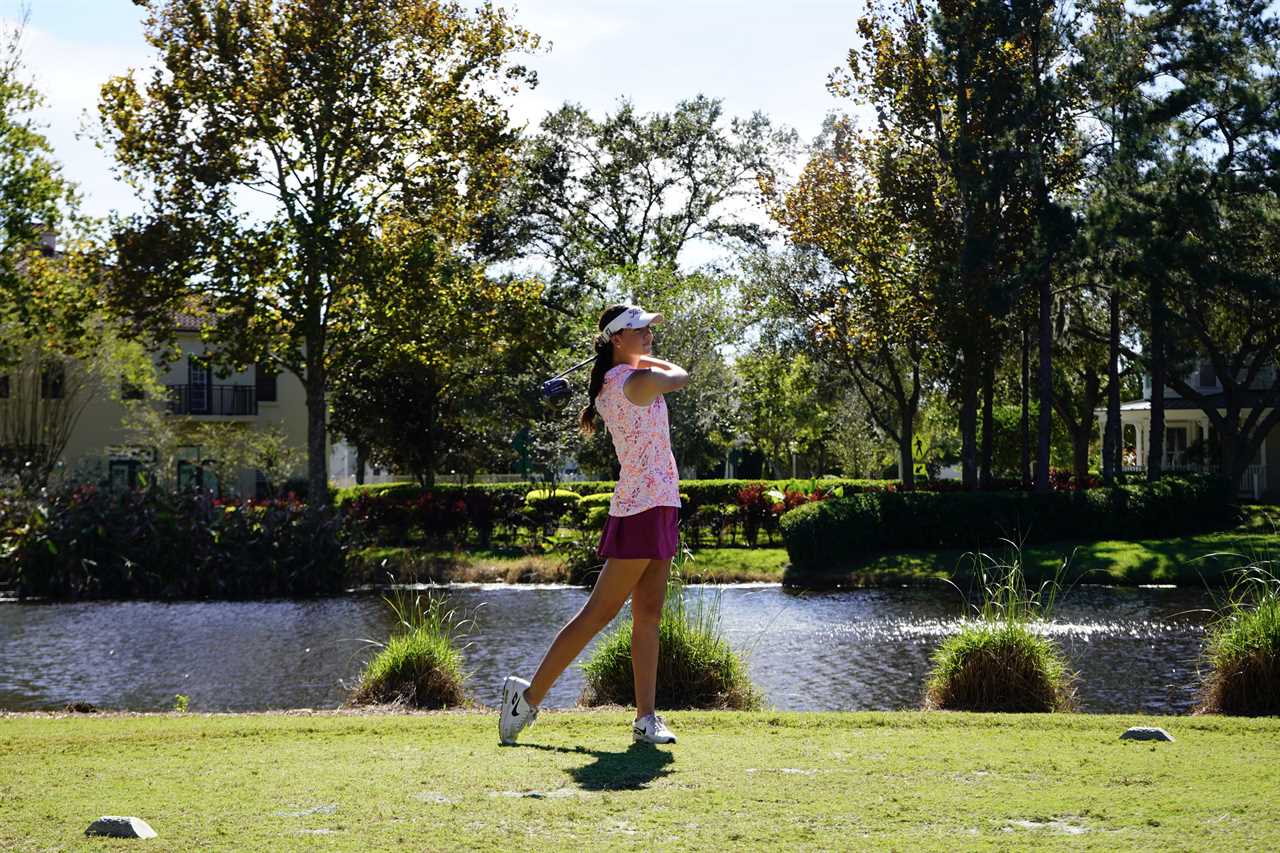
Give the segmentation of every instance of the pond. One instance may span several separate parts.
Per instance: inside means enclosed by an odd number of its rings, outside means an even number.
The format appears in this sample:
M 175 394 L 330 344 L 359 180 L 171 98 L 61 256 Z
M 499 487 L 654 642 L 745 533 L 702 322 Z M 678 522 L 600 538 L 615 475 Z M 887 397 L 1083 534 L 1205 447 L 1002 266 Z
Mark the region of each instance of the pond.
M 327 599 L 236 602 L 100 602 L 61 604 L 0 604 L 0 711 L 60 708 L 69 701 L 85 701 L 105 709 L 157 710 L 173 708 L 176 693 L 189 696 L 192 711 L 241 711 L 340 705 L 374 648 L 363 639 L 385 640 L 393 618 L 379 594 L 355 594 Z M 749 672 L 771 706 L 784 710 L 892 710 L 918 706 L 931 655 L 942 638 L 956 630 L 963 606 L 958 592 L 940 587 L 800 593 L 774 586 L 689 588 L 688 597 L 718 598 L 723 629 L 732 646 L 746 654 Z M 1209 600 L 1203 592 L 1189 589 L 1079 586 L 1060 599 L 1050 631 L 1080 674 L 1078 693 L 1082 711 L 1186 714 L 1194 704 Z M 586 599 L 586 590 L 560 587 L 455 586 L 431 591 L 475 619 L 464 654 L 471 692 L 482 702 L 494 703 L 502 678 L 509 673 L 530 677 L 552 636 Z M 584 686 L 581 671 L 572 666 L 546 697 L 548 707 L 572 707 Z

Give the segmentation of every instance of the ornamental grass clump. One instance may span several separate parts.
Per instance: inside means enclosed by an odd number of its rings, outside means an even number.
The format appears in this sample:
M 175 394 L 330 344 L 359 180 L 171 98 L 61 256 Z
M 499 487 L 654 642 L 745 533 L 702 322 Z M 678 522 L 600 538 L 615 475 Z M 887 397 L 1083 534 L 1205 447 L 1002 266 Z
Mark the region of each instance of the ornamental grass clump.
M 933 657 L 934 667 L 927 682 L 924 705 L 928 709 L 991 712 L 1040 712 L 1071 711 L 1074 705 L 1074 674 L 1069 672 L 1062 652 L 1052 640 L 1037 633 L 1032 626 L 1048 621 L 1061 588 L 1060 579 L 1068 567 L 1065 561 L 1054 578 L 1034 590 L 1027 588 L 1018 545 L 1009 542 L 1014 556 L 1005 564 L 981 552 L 973 556 L 982 595 L 981 604 L 972 605 L 976 618 L 965 620 L 959 632 L 943 641 Z
M 1206 653 L 1209 669 L 1203 688 L 1200 712 L 1247 716 L 1280 716 L 1280 575 L 1276 575 L 1276 562 L 1268 560 L 1260 560 L 1243 569 L 1227 591 L 1225 600 L 1210 627 Z
M 720 620 L 720 592 L 706 593 L 701 590 L 687 603 L 682 573 L 689 559 L 687 551 L 672 568 L 659 627 L 659 649 L 656 690 L 656 706 L 662 709 L 712 709 L 749 710 L 761 707 L 761 696 L 748 677 L 743 661 L 722 636 Z M 628 617 L 613 631 L 603 636 L 590 657 L 582 666 L 587 680 L 580 702 L 585 705 L 635 705 L 635 698 L 631 651 L 632 620 Z
M 365 640 L 381 650 L 369 661 L 349 699 L 351 705 L 397 704 L 424 709 L 440 709 L 466 704 L 461 652 L 458 643 L 471 620 L 460 619 L 454 610 L 445 610 L 443 600 L 429 597 L 424 608 L 420 595 L 397 590 L 386 601 L 397 618 L 387 643 Z

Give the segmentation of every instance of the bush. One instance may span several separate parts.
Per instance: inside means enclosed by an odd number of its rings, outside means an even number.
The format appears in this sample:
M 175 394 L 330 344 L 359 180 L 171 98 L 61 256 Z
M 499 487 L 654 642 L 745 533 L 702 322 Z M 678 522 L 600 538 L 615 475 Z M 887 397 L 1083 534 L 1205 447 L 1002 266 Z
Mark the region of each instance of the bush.
M 744 664 L 721 635 L 718 591 L 707 600 L 701 591 L 691 608 L 685 600 L 685 587 L 680 579 L 684 559 L 672 568 L 659 629 L 659 656 L 657 669 L 656 706 L 663 709 L 723 709 L 748 710 L 760 707 L 760 695 L 747 676 Z M 583 666 L 587 684 L 580 702 L 589 706 L 610 704 L 635 705 L 634 678 L 631 657 L 631 618 L 627 619 L 613 631 L 601 638 L 590 658 Z
M 91 485 L 57 491 L 6 513 L 3 541 L 7 561 L 12 561 L 16 590 L 19 597 L 80 598 L 230 598 L 308 595 L 341 591 L 344 582 L 346 544 L 339 515 L 327 507 L 309 508 L 299 500 L 224 501 L 196 493 L 172 493 L 153 488 L 114 494 Z
M 1273 561 L 1261 561 L 1243 570 L 1228 591 L 1226 600 L 1210 627 L 1206 655 L 1210 670 L 1202 692 L 1200 712 L 1248 716 L 1280 716 L 1280 578 L 1271 571 Z
M 460 651 L 455 644 L 465 623 L 457 619 L 453 610 L 445 611 L 441 599 L 431 599 L 424 609 L 419 595 L 410 599 L 405 593 L 397 592 L 394 597 L 385 599 L 396 615 L 397 621 L 386 644 L 369 641 L 381 649 L 364 669 L 359 683 L 349 698 L 349 704 L 358 705 L 395 703 L 417 708 L 438 709 L 458 706 L 465 702 Z
M 925 709 L 995 712 L 1048 712 L 1073 710 L 1073 676 L 1067 669 L 1064 657 L 1054 641 L 1034 633 L 1031 625 L 1048 620 L 1060 589 L 1059 581 L 1066 568 L 1065 562 L 1055 578 L 1034 591 L 1027 589 L 1017 546 L 1009 542 L 1014 558 L 1003 564 L 982 553 L 973 555 L 981 587 L 982 603 L 974 606 L 977 620 L 964 623 L 959 633 L 944 640 L 933 656 L 934 666 L 926 684 Z
M 1095 540 L 1154 538 L 1229 527 L 1239 520 L 1228 485 L 1219 479 L 1201 476 L 1185 478 L 1168 477 L 1151 484 L 1128 485 L 1073 492 L 963 492 L 959 493 L 891 492 L 855 494 L 802 505 L 784 514 L 779 524 L 793 566 L 802 571 L 820 569 L 832 562 L 851 561 L 886 549 L 980 548 L 1003 538 L 1033 544 L 1076 538 Z
M 1066 686 L 1070 681 L 1061 652 L 1050 639 L 1037 636 L 1024 624 L 980 624 L 965 625 L 959 633 L 945 639 L 934 656 L 934 669 L 927 683 L 925 707 L 929 709 L 993 712 L 1046 712 L 1071 710 L 1071 695 Z

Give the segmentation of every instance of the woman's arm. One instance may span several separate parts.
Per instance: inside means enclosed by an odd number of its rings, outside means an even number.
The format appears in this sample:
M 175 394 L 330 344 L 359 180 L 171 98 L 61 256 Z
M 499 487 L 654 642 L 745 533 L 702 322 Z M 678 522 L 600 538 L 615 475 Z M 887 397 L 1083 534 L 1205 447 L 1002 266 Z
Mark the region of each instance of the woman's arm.
M 686 388 L 689 376 L 685 370 L 672 363 L 649 356 L 641 356 L 637 362 L 639 369 L 631 373 L 623 387 L 623 391 L 628 400 L 639 406 L 649 406 L 659 395 Z

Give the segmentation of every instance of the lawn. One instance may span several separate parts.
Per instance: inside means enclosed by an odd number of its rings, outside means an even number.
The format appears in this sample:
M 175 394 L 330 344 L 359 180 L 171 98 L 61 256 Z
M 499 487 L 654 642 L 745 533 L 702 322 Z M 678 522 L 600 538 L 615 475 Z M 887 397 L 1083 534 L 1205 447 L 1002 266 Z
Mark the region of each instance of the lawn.
M 1065 575 L 1068 581 L 1124 585 L 1167 584 L 1197 586 L 1222 584 L 1225 573 L 1256 559 L 1280 559 L 1280 535 L 1235 530 L 1170 539 L 1137 540 L 1069 541 L 1027 547 L 1021 550 L 1022 565 L 1029 580 L 1037 583 L 1053 577 L 1064 561 L 1069 561 Z M 783 583 L 808 588 L 843 586 L 876 586 L 971 577 L 976 572 L 975 550 L 947 549 L 943 550 L 904 550 L 880 552 L 854 564 L 832 565 L 829 571 L 814 573 L 787 572 Z M 1015 558 L 1007 543 L 991 543 L 980 551 L 1005 563 Z
M 1223 574 L 1250 559 L 1280 560 L 1280 505 L 1253 505 L 1245 507 L 1245 520 L 1234 530 L 1166 539 L 1088 541 L 1076 540 L 1026 548 L 1021 556 L 1029 578 L 1035 582 L 1052 577 L 1064 560 L 1070 558 L 1068 579 L 1093 583 L 1202 585 L 1222 583 Z M 833 565 L 823 572 L 791 573 L 786 549 L 779 546 L 704 548 L 697 549 L 688 570 L 688 581 L 709 583 L 778 582 L 809 588 L 923 583 L 966 577 L 973 571 L 972 549 L 881 551 L 853 564 Z M 520 548 L 441 551 L 412 546 L 366 548 L 354 553 L 355 575 L 367 582 L 385 582 L 388 570 L 401 579 L 522 583 L 563 583 L 568 576 L 556 554 L 527 554 Z M 982 546 L 982 552 L 1006 560 L 1007 545 L 994 542 Z
M 0 715 L 0 849 L 131 850 L 139 843 L 84 838 L 83 829 L 101 814 L 140 816 L 159 833 L 146 850 L 660 849 L 1141 850 L 1280 850 L 1280 720 L 1074 715 L 1030 716 L 933 713 L 743 713 L 673 712 L 668 717 L 681 742 L 668 748 L 632 746 L 626 711 L 545 713 L 518 747 L 499 747 L 492 714 L 473 712 L 402 715 L 294 714 L 105 716 Z M 1129 725 L 1160 725 L 1178 739 L 1173 743 L 1139 743 L 1117 739 Z
M 1019 554 L 1028 579 L 1036 583 L 1053 578 L 1065 560 L 1067 581 L 1123 585 L 1170 584 L 1185 586 L 1221 585 L 1231 570 L 1258 560 L 1280 561 L 1280 505 L 1246 505 L 1241 524 L 1231 530 L 1164 539 L 1122 540 L 1073 540 L 1026 547 Z M 978 551 L 1004 563 L 1015 557 L 1007 542 L 977 544 L 974 549 L 898 550 L 874 553 L 854 563 L 834 564 L 822 572 L 785 571 L 784 584 L 808 588 L 875 586 L 924 583 L 972 577 L 980 564 L 989 567 L 991 562 L 974 560 Z
M 568 579 L 560 558 L 554 554 L 526 554 L 520 549 L 470 549 L 463 551 L 442 551 L 410 547 L 378 547 L 361 549 L 353 555 L 354 576 L 366 582 L 385 582 L 388 571 L 403 581 L 415 577 L 423 581 L 452 582 L 559 583 Z M 766 581 L 779 583 L 788 560 L 785 548 L 708 547 L 696 550 L 687 578 L 690 582 L 733 583 Z

